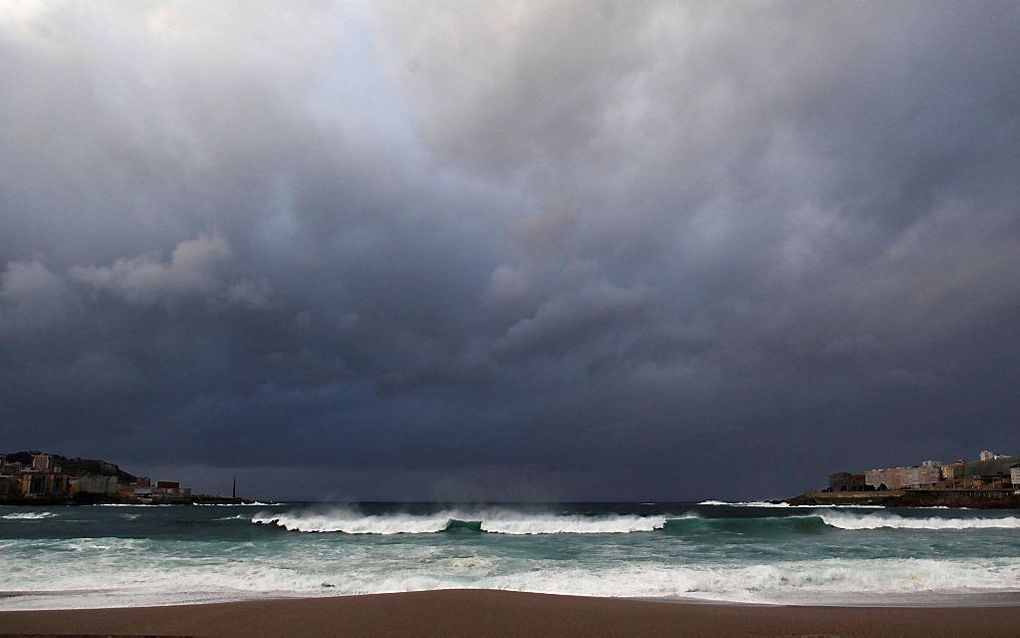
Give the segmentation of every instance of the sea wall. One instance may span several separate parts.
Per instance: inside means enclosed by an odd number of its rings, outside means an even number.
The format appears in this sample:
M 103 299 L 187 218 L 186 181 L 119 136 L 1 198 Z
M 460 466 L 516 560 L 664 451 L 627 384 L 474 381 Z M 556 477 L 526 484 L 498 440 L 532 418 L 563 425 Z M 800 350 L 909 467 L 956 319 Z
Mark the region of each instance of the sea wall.
M 863 505 L 893 507 L 927 507 L 942 506 L 954 508 L 989 509 L 1020 509 L 1020 496 L 1001 490 L 957 490 L 890 490 L 884 491 L 850 492 L 809 492 L 786 500 L 790 505 Z

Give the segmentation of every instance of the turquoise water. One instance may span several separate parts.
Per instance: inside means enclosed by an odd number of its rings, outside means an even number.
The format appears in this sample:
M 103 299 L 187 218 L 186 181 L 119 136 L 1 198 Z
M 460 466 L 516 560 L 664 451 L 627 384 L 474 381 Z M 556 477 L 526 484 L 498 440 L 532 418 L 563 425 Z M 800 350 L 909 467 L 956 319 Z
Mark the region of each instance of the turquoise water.
M 1020 589 L 1020 512 L 930 509 L 804 508 L 708 503 L 496 505 L 382 504 L 297 504 L 242 506 L 101 507 L 0 508 L 0 609 L 59 608 L 181 603 L 271 597 L 337 595 L 447 588 L 487 588 L 584 595 L 780 603 L 837 604 L 922 604 L 926 602 L 1014 600 Z

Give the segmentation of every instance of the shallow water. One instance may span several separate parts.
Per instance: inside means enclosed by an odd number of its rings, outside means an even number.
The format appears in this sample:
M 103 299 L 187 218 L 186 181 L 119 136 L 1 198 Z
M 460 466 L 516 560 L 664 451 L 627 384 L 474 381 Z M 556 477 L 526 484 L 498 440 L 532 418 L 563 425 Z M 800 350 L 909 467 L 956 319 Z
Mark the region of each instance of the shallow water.
M 1015 602 L 1020 591 L 1020 513 L 937 509 L 820 508 L 778 507 L 763 503 L 708 503 L 494 505 L 386 504 L 289 504 L 273 506 L 73 507 L 0 507 L 0 609 L 57 608 L 182 603 L 269 597 L 335 595 L 447 588 L 491 588 L 580 595 L 789 604 L 1001 604 Z

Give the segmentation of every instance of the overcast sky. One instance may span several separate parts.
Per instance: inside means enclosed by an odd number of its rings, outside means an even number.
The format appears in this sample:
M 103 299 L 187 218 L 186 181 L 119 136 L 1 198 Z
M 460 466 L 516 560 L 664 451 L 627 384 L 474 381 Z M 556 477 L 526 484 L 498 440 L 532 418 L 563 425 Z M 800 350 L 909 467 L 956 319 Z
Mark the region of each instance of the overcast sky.
M 243 494 L 287 499 L 681 499 L 783 497 L 825 483 L 828 472 L 976 456 L 980 448 L 1020 454 L 1020 4 L 1013 2 L 429 2 L 0 2 L 0 450 L 36 449 L 109 459 L 133 470 L 223 493 L 236 473 Z

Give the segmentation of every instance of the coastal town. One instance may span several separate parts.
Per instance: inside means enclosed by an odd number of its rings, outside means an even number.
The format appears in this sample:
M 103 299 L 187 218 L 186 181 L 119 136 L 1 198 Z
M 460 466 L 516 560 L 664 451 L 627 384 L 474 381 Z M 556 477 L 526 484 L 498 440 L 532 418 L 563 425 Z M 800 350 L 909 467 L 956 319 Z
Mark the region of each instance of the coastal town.
M 828 487 L 815 491 L 811 491 L 789 500 L 790 504 L 860 504 L 894 506 L 942 505 L 950 507 L 1009 508 L 1020 506 L 1020 456 L 1002 454 L 989 450 L 981 450 L 977 460 L 958 459 L 950 464 L 927 459 L 915 465 L 871 469 L 861 473 L 841 471 L 830 474 Z
M 108 503 L 137 504 L 187 504 L 220 502 L 227 503 L 244 501 L 234 495 L 230 497 L 196 494 L 176 480 L 155 480 L 130 474 L 115 464 L 100 459 L 68 458 L 60 455 L 33 451 L 0 454 L 0 504 L 85 504 Z

